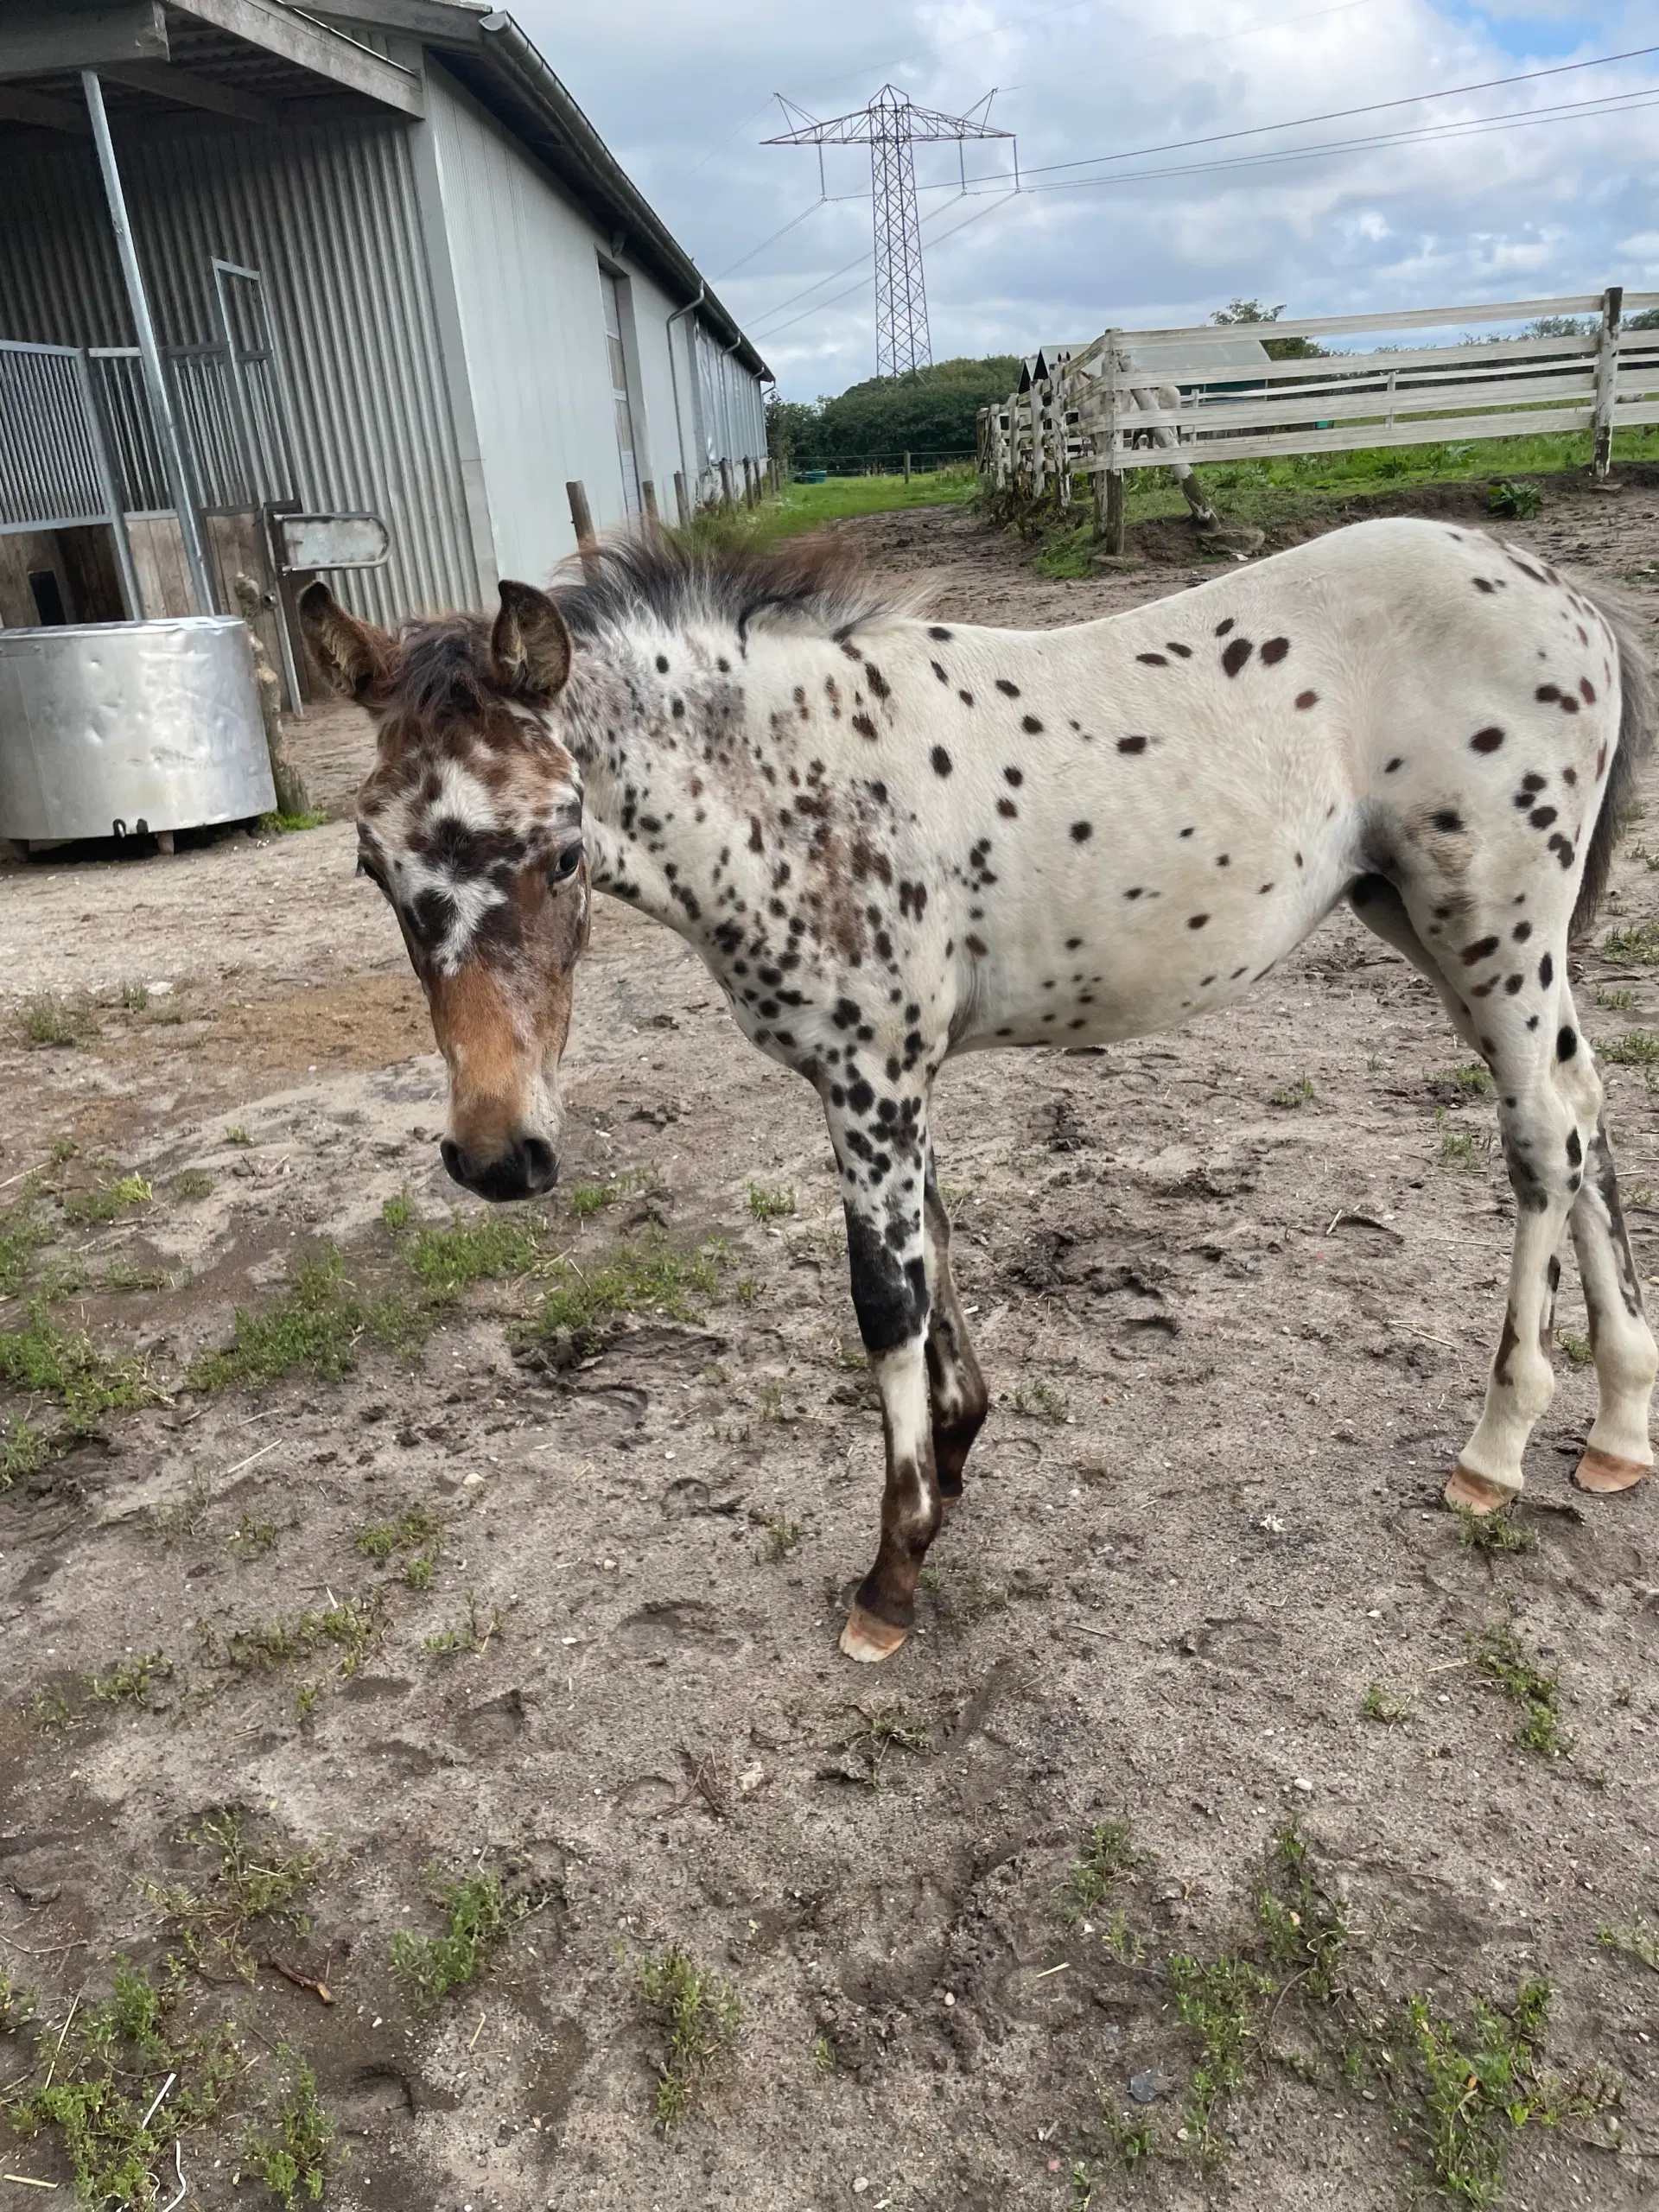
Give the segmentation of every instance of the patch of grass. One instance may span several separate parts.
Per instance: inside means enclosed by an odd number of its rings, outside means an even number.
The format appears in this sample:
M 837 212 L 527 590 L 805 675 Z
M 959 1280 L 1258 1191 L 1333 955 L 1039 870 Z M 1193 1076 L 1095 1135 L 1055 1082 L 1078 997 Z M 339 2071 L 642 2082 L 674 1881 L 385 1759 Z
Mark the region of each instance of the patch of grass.
M 1110 1956 L 1123 1965 L 1139 1965 L 1145 1956 L 1146 1944 L 1143 1939 L 1130 1928 L 1125 1910 L 1119 1909 L 1114 1912 L 1100 1933 L 1101 1942 Z
M 1117 1883 L 1137 1876 L 1154 1862 L 1133 1843 L 1131 1821 L 1126 1818 L 1098 1823 L 1090 1832 L 1077 1859 L 1067 1874 L 1058 1895 L 1063 1916 L 1071 1923 L 1103 1910 Z
M 160 1912 L 189 1962 L 198 1967 L 222 1961 L 251 1982 L 257 1962 L 248 1939 L 257 1924 L 303 1937 L 310 1928 L 300 1904 L 315 1885 L 324 1859 L 319 1850 L 287 1852 L 253 1842 L 245 1832 L 243 1815 L 232 1807 L 211 1814 L 187 1833 L 186 1839 L 209 1862 L 207 1879 L 199 1885 L 145 1878 L 139 1886 L 147 1901 Z
M 97 1701 L 112 1704 L 126 1702 L 146 1706 L 155 1682 L 169 1679 L 174 1672 L 173 1662 L 159 1649 L 117 1662 L 107 1673 L 89 1675 L 86 1679 L 86 1692 Z
M 757 1548 L 756 1558 L 764 1563 L 779 1563 L 798 1549 L 804 1539 L 804 1531 L 801 1523 L 789 1518 L 780 1510 L 766 1515 L 763 1523 L 763 1533 Z
M 41 1303 L 30 1306 L 23 1328 L 0 1332 L 0 1382 L 23 1394 L 54 1400 L 62 1407 L 67 1430 L 74 1436 L 94 1433 L 104 1414 L 156 1402 L 162 1397 L 142 1360 L 135 1357 L 111 1357 L 100 1351 L 86 1334 L 60 1328 Z
M 698 1965 L 683 1948 L 671 1943 L 641 1961 L 636 1983 L 641 2006 L 663 2038 L 653 2107 L 656 2123 L 665 2135 L 683 2117 L 718 2058 L 733 2043 L 741 2020 L 741 2003 L 735 1987 L 723 1977 Z
M 0 1296 L 15 1296 L 24 1287 L 34 1253 L 54 1240 L 54 1231 L 41 1211 L 34 1178 L 26 1180 L 22 1196 L 0 1212 Z
M 1535 516 L 1542 505 L 1541 494 L 1535 485 L 1502 477 L 1488 488 L 1487 510 L 1494 516 L 1504 518 L 1525 519 Z
M 500 1608 L 493 1606 L 486 1619 L 475 1592 L 470 1586 L 464 1592 L 468 1610 L 467 1621 L 426 1636 L 423 1647 L 435 1657 L 450 1657 L 464 1654 L 480 1655 L 493 1637 L 504 1632 L 505 1622 Z
M 428 1324 L 410 1301 L 393 1294 L 369 1295 L 347 1279 L 340 1250 L 330 1243 L 318 1255 L 299 1262 L 282 1294 L 260 1309 L 237 1309 L 232 1346 L 200 1355 L 187 1376 L 189 1387 L 203 1393 L 264 1385 L 300 1370 L 336 1382 L 354 1370 L 363 1341 L 405 1351 L 418 1340 Z
M 1457 1093 L 1471 1098 L 1491 1095 L 1493 1087 L 1490 1071 L 1483 1063 L 1474 1063 L 1440 1071 L 1430 1078 L 1431 1087 L 1449 1088 Z
M 330 818 L 326 813 L 312 811 L 292 814 L 279 812 L 263 814 L 257 823 L 260 833 L 267 836 L 292 834 L 314 830 L 326 825 Z
M 1056 524 L 1049 529 L 1032 565 L 1038 575 L 1057 581 L 1086 579 L 1093 575 L 1093 556 L 1098 548 L 1090 521 L 1075 524 Z
M 1512 1739 L 1520 1747 L 1546 1757 L 1566 1756 L 1573 1740 L 1560 1729 L 1558 1711 L 1559 1683 L 1555 1674 L 1544 1672 L 1507 1622 L 1490 1624 L 1467 1639 L 1473 1663 L 1522 1711 L 1522 1721 Z
M 149 2208 L 158 2202 L 155 2177 L 173 2171 L 174 2146 L 186 2133 L 212 2118 L 230 2094 L 241 2067 L 227 2026 L 185 2036 L 172 2025 L 179 1985 L 176 1974 L 160 1987 L 124 1959 L 114 1966 L 111 1996 L 100 2005 L 73 2005 L 59 2030 L 49 2021 L 35 2028 L 35 2069 L 42 2078 L 10 2103 L 7 2118 L 25 2139 L 44 2130 L 54 2133 L 73 2166 L 77 2197 L 88 2207 Z M 168 2095 L 154 2103 L 156 2091 L 170 2074 L 176 2078 Z
M 47 1438 L 21 1417 L 0 1428 L 0 1493 L 11 1488 L 16 1481 L 38 1471 L 52 1456 L 52 1448 Z
M 133 1173 L 114 1177 L 86 1192 L 67 1193 L 61 1201 L 65 1220 L 79 1225 L 103 1224 L 113 1220 L 124 1211 L 151 1203 L 153 1190 L 148 1179 Z
M 278 1531 L 275 1523 L 268 1521 L 253 1521 L 245 1510 L 237 1529 L 226 1541 L 226 1547 L 238 1563 L 248 1564 L 264 1556 L 276 1547 Z
M 33 1047 L 67 1047 L 83 1045 L 96 1033 L 96 1013 L 86 996 L 67 997 L 42 993 L 25 1000 L 17 1019 L 23 1039 Z
M 509 1891 L 497 1871 L 480 1871 L 443 1886 L 435 1899 L 443 1916 L 443 1931 L 432 1937 L 401 1929 L 391 1936 L 390 1963 L 423 2007 L 435 2007 L 453 1992 L 477 1981 L 514 1927 L 558 1895 L 556 1885 L 543 1885 Z
M 28 1713 L 31 1722 L 43 1733 L 54 1733 L 77 1725 L 77 1715 L 60 1687 L 55 1685 L 37 1690 L 31 1700 Z
M 1547 1981 L 1535 1980 L 1521 1984 L 1508 2007 L 1499 2008 L 1477 1998 L 1465 2020 L 1455 2022 L 1437 2014 L 1426 1997 L 1413 1994 L 1407 2001 L 1408 2037 L 1421 2071 L 1427 2154 L 1436 2183 L 1449 2195 L 1475 2207 L 1495 2205 L 1501 2196 L 1506 2154 L 1514 2133 L 1534 2120 L 1552 2127 L 1568 2118 L 1588 2117 L 1616 2100 L 1616 2087 L 1596 2069 L 1563 2081 L 1542 2071 L 1542 2046 L 1551 1991 Z
M 822 2078 L 832 2075 L 837 2071 L 837 2060 L 833 2044 L 826 2035 L 821 2032 L 813 2037 L 810 2049 L 814 2072 Z
M 1512 1509 L 1501 1509 L 1479 1516 L 1464 1504 L 1456 1506 L 1458 1541 L 1461 1548 L 1496 1554 L 1529 1554 L 1536 1549 L 1536 1536 L 1529 1527 L 1516 1519 Z
M 988 1580 L 976 1564 L 971 1561 L 947 1572 L 937 1567 L 923 1567 L 918 1586 L 932 1596 L 942 1623 L 954 1629 L 964 1630 L 1008 1609 L 1007 1592 Z
M 382 1562 L 401 1551 L 416 1548 L 440 1536 L 442 1524 L 430 1508 L 419 1504 L 405 1509 L 390 1521 L 361 1525 L 354 1533 L 353 1541 L 357 1551 L 370 1558 Z
M 642 1244 L 617 1243 L 603 1257 L 580 1264 L 568 1257 L 556 1261 L 550 1270 L 550 1284 L 526 1333 L 543 1339 L 563 1332 L 590 1328 L 628 1312 L 655 1312 L 682 1321 L 693 1319 L 693 1299 L 712 1297 L 719 1286 L 715 1262 L 704 1251 L 687 1254 L 655 1241 Z
M 1317 1098 L 1317 1090 L 1312 1079 L 1305 1076 L 1294 1082 L 1282 1086 L 1270 1093 L 1268 1103 L 1274 1107 L 1287 1110 L 1300 1109 Z
M 1598 948 L 1602 957 L 1610 961 L 1638 966 L 1659 965 L 1659 920 L 1647 920 L 1611 929 Z
M 314 2069 L 284 2041 L 276 2047 L 277 2081 L 267 2096 L 264 2126 L 245 2135 L 240 2155 L 245 2166 L 264 2181 L 286 2212 L 296 2212 L 302 2201 L 321 2202 L 332 2161 L 336 2125 L 319 2100 Z M 309 817 L 301 817 L 303 826 L 310 826 Z
M 342 1677 L 353 1675 L 385 1629 L 384 1597 L 377 1590 L 365 1601 L 339 1600 L 321 1610 L 308 1609 L 292 1619 L 283 1617 L 230 1629 L 221 1636 L 208 1620 L 196 1624 L 197 1642 L 207 1662 L 243 1674 L 268 1672 L 308 1657 L 321 1650 L 339 1654 L 339 1671 Z
M 149 987 L 141 981 L 128 981 L 118 987 L 117 1003 L 123 1011 L 142 1011 L 148 1007 L 150 999 Z
M 797 1194 L 791 1186 L 768 1187 L 751 1179 L 747 1185 L 747 1205 L 752 1217 L 757 1221 L 765 1222 L 792 1216 L 797 1212 Z
M 1440 1156 L 1445 1163 L 1465 1171 L 1478 1172 L 1491 1144 L 1490 1136 L 1484 1132 L 1467 1129 L 1452 1122 L 1443 1108 L 1436 1112 L 1436 1122 L 1440 1131 Z
M 1070 1404 L 1063 1394 L 1042 1379 L 1039 1378 L 1020 1383 L 1013 1392 L 1010 1402 L 1014 1411 L 1028 1417 L 1054 1423 L 1064 1423 L 1070 1419 Z
M 1147 2119 L 1122 2112 L 1102 2099 L 1102 2121 L 1116 2156 L 1125 2167 L 1132 2171 L 1154 2154 L 1155 2145 L 1152 2124 Z
M 1262 2007 L 1275 1993 L 1275 1982 L 1256 1966 L 1234 1953 L 1206 1964 L 1189 1954 L 1174 1954 L 1168 1961 L 1169 1980 L 1180 2021 L 1197 2037 L 1200 2054 L 1188 2090 L 1184 2117 L 1203 2166 L 1213 2164 L 1221 2152 L 1216 2126 L 1220 2106 L 1241 2086 L 1251 2051 L 1261 2039 Z
M 226 1128 L 223 1133 L 223 1141 L 227 1145 L 238 1147 L 251 1147 L 253 1141 L 245 1128 L 238 1124 Z
M 1556 1345 L 1571 1365 L 1580 1369 L 1593 1364 L 1594 1352 L 1588 1338 L 1562 1330 L 1555 1338 Z
M 54 1164 L 62 1164 L 77 1156 L 79 1147 L 73 1140 L 67 1136 L 60 1136 L 54 1140 L 50 1148 L 49 1157 Z
M 170 1179 L 168 1186 L 170 1196 L 183 1204 L 200 1200 L 209 1195 L 216 1186 L 214 1177 L 207 1171 L 198 1168 L 188 1168 L 177 1172 Z
M 1659 1037 L 1643 1030 L 1632 1030 L 1596 1046 L 1597 1056 L 1603 1061 L 1618 1065 L 1650 1068 L 1659 1062 Z
M 861 1770 L 861 1777 L 874 1789 L 883 1785 L 885 1764 L 894 1747 L 916 1753 L 927 1749 L 931 1738 L 931 1724 L 903 1702 L 893 1701 L 869 1707 L 856 1706 L 849 1708 L 856 1716 L 856 1725 L 837 1742 L 836 1748 L 852 1756 Z
M 526 1214 L 494 1211 L 469 1217 L 454 1216 L 448 1226 L 422 1224 L 401 1244 L 404 1262 L 432 1298 L 450 1302 L 477 1281 L 524 1275 L 538 1263 L 543 1249 L 539 1223 Z
M 1655 1972 L 1659 1974 L 1659 1929 L 1648 1922 L 1637 1911 L 1624 1926 L 1605 1924 L 1598 1929 L 1598 1942 L 1602 1947 L 1631 1957 Z
M 395 1235 L 399 1235 L 409 1226 L 415 1217 L 414 1204 L 409 1192 L 405 1189 L 385 1200 L 381 1209 L 381 1219 L 384 1225 Z
M 1255 1915 L 1274 1966 L 1290 1968 L 1315 2003 L 1328 2003 L 1335 1996 L 1349 1939 L 1346 1908 L 1328 1895 L 1317 1878 L 1306 1835 L 1294 1819 L 1278 1829 L 1268 1851 L 1264 1874 L 1255 1891 Z
M 767 1378 L 758 1386 L 755 1402 L 760 1419 L 767 1422 L 783 1422 L 786 1418 L 785 1385 L 779 1378 Z
M 1407 1725 L 1413 1715 L 1409 1703 L 1394 1698 L 1378 1684 L 1372 1684 L 1367 1690 L 1360 1703 L 1360 1711 L 1364 1717 L 1383 1726 L 1392 1726 Z

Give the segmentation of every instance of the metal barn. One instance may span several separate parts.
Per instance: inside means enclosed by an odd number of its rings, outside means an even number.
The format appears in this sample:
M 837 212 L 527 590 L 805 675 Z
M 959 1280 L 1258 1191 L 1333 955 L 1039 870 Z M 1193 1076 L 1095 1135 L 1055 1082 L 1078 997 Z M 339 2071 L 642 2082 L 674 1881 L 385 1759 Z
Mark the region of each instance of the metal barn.
M 272 601 L 267 623 L 291 690 L 303 683 L 288 619 L 294 572 L 379 552 L 373 526 L 310 531 L 285 516 L 379 518 L 390 539 L 381 560 L 340 576 L 341 594 L 372 619 L 492 601 L 499 576 L 539 579 L 577 543 L 567 486 L 579 481 L 601 529 L 656 505 L 667 517 L 757 478 L 766 448 L 762 361 L 518 25 L 471 0 L 10 0 L 0 14 L 0 626 L 234 609 L 232 577 L 252 574 Z

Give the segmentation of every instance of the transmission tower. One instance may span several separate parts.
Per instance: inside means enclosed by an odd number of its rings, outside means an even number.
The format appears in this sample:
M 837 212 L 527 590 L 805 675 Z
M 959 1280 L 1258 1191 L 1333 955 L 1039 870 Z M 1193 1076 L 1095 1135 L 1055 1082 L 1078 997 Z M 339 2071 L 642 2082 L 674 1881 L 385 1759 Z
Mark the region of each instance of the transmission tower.
M 916 143 L 1013 137 L 1014 134 L 992 127 L 985 118 L 993 93 L 965 117 L 955 117 L 913 104 L 906 93 L 888 83 L 865 109 L 821 122 L 779 94 L 786 118 L 801 118 L 796 129 L 762 142 L 770 145 L 870 145 L 876 304 L 876 374 L 900 375 L 931 363 L 931 346 L 912 149 Z

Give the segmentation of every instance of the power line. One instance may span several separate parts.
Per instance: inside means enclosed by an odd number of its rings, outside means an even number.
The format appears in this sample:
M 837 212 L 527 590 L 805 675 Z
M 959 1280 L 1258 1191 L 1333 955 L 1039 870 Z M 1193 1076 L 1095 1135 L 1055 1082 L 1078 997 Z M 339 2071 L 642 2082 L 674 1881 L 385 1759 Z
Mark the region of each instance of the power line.
M 868 271 L 854 283 L 825 300 L 816 302 L 798 315 L 759 334 L 759 342 L 768 343 L 800 322 L 861 290 L 868 277 Z M 931 245 L 941 245 L 976 222 L 992 214 L 1020 195 L 1014 191 L 991 197 L 988 204 L 940 235 L 928 240 Z M 987 196 L 969 194 L 969 198 Z
M 1029 168 L 1023 172 L 1027 176 L 1053 174 L 1063 170 L 1183 150 L 1370 114 L 1491 89 L 1498 89 L 1659 54 L 1659 46 L 1649 47 L 1483 81 L 1271 124 L 1115 153 Z

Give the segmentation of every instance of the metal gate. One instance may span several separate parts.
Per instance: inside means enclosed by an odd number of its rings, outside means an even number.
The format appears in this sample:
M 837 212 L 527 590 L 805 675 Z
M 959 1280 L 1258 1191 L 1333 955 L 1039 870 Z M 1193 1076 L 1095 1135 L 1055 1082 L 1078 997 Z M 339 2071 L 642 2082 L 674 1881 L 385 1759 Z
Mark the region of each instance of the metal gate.
M 176 511 L 137 346 L 71 348 L 0 340 L 0 533 L 45 532 L 90 524 L 111 531 L 127 618 L 143 619 L 144 608 L 129 524 L 168 518 Z M 162 361 L 181 434 L 190 498 L 210 551 L 207 582 L 214 604 L 202 612 L 232 613 L 220 534 L 205 526 L 212 518 L 243 518 L 243 550 L 251 532 L 267 586 L 280 587 L 279 569 L 272 534 L 274 516 L 300 508 L 286 390 L 259 271 L 214 258 L 210 264 L 220 326 L 218 338 L 163 350 Z M 298 704 L 302 691 L 285 612 L 279 605 L 271 625 L 291 703 Z

